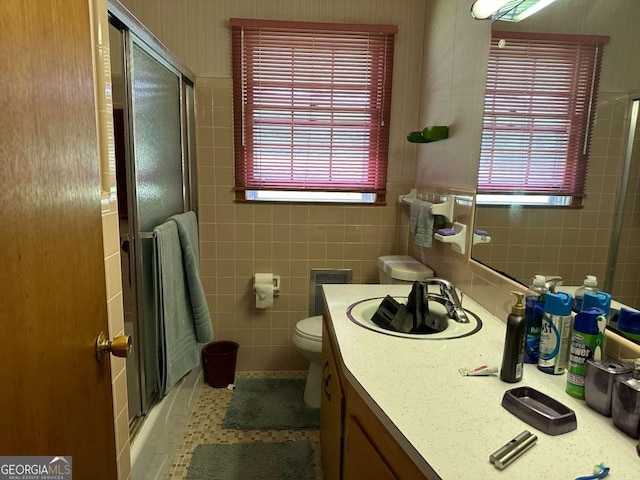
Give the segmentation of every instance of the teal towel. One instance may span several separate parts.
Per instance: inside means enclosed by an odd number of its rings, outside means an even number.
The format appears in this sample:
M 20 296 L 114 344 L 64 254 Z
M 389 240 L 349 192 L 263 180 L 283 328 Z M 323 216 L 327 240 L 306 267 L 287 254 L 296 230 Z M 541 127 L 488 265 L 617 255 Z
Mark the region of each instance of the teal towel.
M 174 222 L 177 226 L 182 254 L 187 285 L 193 313 L 193 322 L 195 327 L 196 337 L 198 342 L 203 343 L 210 342 L 213 338 L 213 333 L 210 315 L 206 298 L 199 274 L 199 251 L 197 218 L 194 212 L 191 211 L 170 217 L 169 220 Z
M 154 229 L 156 245 L 155 256 L 157 307 L 157 339 L 158 361 L 157 378 L 160 396 L 164 397 L 176 382 L 199 364 L 199 350 L 197 344 L 190 299 L 187 290 L 177 223 L 170 220 Z
M 431 211 L 432 203 L 417 199 L 416 199 L 411 203 L 410 216 L 410 232 L 415 235 L 415 240 L 417 245 L 425 247 L 432 247 L 432 241 L 434 217 Z

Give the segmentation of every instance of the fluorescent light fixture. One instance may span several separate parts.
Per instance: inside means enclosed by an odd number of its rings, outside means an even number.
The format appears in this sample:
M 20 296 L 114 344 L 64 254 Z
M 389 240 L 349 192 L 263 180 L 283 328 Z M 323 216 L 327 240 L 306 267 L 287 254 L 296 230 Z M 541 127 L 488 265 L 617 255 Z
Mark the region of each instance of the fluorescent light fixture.
M 523 10 L 519 13 L 514 16 L 513 19 L 514 22 L 518 22 L 523 20 L 536 13 L 543 9 L 545 7 L 554 2 L 556 0 L 539 0 L 532 5 L 528 8 Z
M 511 0 L 476 0 L 471 8 L 471 12 L 473 17 L 480 20 L 490 18 L 494 13 L 498 11 Z
M 479 20 L 488 19 L 518 22 L 523 20 L 536 13 L 556 0 L 476 0 L 472 6 L 471 13 L 474 18 Z

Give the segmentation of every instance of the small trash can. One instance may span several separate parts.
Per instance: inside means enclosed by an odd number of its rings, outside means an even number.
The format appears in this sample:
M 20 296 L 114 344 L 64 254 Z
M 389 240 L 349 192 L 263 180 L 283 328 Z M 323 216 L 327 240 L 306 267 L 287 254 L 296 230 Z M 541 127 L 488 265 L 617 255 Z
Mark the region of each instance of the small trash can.
M 216 341 L 208 344 L 203 347 L 202 354 L 202 358 L 204 374 L 204 378 L 207 384 L 215 388 L 223 388 L 235 382 L 235 369 L 239 344 L 232 341 Z

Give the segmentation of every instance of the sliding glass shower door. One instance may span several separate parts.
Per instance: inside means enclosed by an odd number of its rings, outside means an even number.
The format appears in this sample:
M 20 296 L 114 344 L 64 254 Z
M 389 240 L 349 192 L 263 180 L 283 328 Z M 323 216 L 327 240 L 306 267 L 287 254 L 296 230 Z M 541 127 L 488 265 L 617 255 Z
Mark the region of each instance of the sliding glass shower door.
M 114 128 L 121 242 L 122 247 L 123 293 L 125 308 L 125 332 L 133 337 L 134 351 L 127 361 L 127 381 L 130 427 L 135 430 L 146 413 L 158 399 L 158 333 L 154 259 L 154 245 L 153 230 L 171 216 L 194 208 L 193 169 L 189 167 L 194 160 L 193 135 L 194 123 L 193 86 L 191 80 L 166 59 L 162 51 L 152 47 L 148 41 L 139 37 L 117 18 L 111 16 L 110 37 L 111 43 Z
M 131 119 L 133 150 L 134 184 L 137 209 L 134 214 L 137 231 L 134 235 L 138 264 L 136 270 L 140 272 L 137 295 L 139 307 L 138 316 L 141 321 L 138 327 L 139 347 L 141 353 L 143 406 L 145 411 L 157 395 L 157 380 L 156 375 L 158 363 L 155 282 L 153 261 L 154 249 L 153 229 L 172 215 L 183 212 L 185 207 L 184 192 L 181 122 L 180 75 L 157 58 L 133 35 L 129 35 L 130 84 L 131 88 Z

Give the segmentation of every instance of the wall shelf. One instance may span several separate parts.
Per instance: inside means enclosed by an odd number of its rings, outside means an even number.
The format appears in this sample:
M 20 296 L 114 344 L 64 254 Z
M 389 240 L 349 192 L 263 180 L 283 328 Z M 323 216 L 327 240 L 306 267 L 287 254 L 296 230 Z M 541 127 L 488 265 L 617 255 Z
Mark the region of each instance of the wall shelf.
M 464 255 L 466 251 L 466 239 L 467 225 L 462 224 L 454 221 L 453 225 L 454 235 L 442 235 L 438 233 L 434 233 L 434 238 L 439 241 L 443 243 L 449 243 L 452 249 L 457 252 Z
M 485 233 L 484 231 L 481 235 L 475 231 L 474 230 L 473 239 L 473 245 L 480 244 L 487 244 L 491 242 L 491 236 Z
M 446 139 L 448 138 L 448 126 L 427 126 L 422 131 L 418 131 L 410 132 L 407 136 L 407 140 L 411 143 L 429 143 Z

